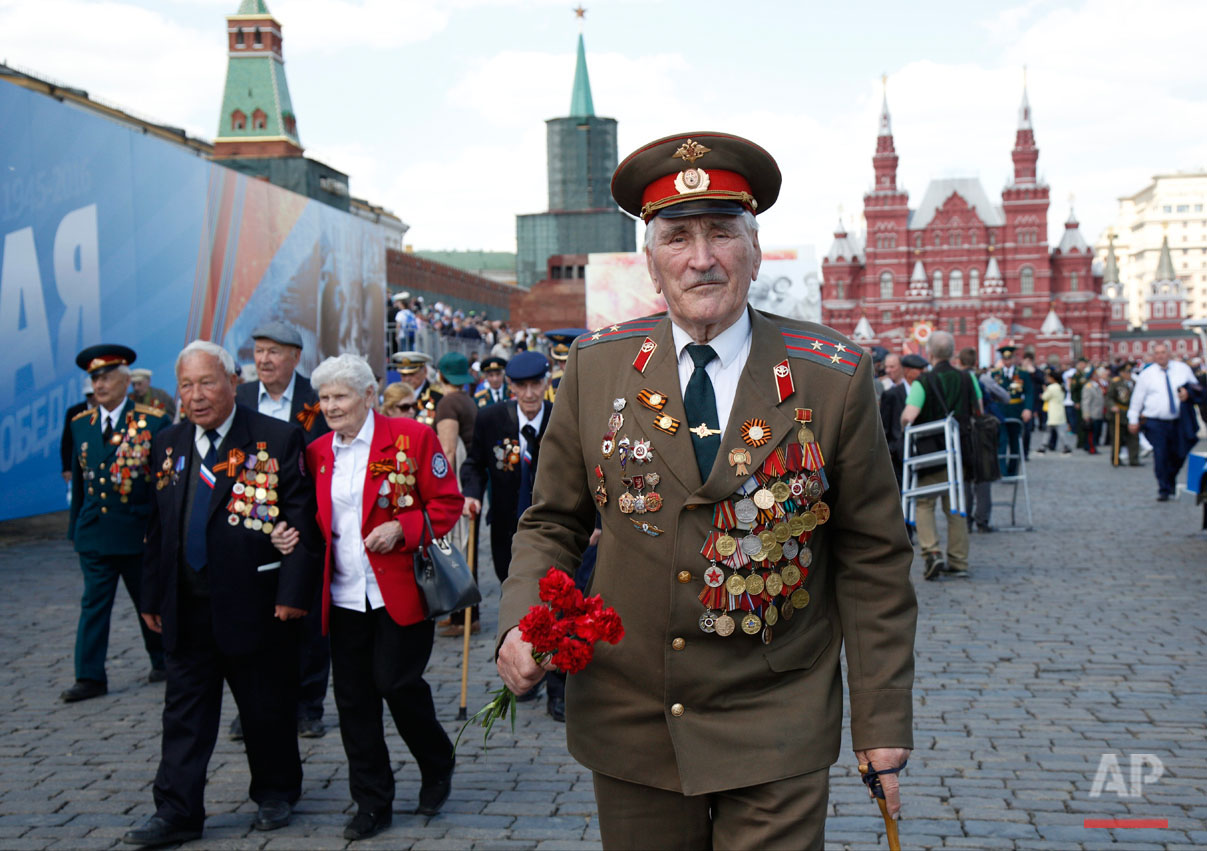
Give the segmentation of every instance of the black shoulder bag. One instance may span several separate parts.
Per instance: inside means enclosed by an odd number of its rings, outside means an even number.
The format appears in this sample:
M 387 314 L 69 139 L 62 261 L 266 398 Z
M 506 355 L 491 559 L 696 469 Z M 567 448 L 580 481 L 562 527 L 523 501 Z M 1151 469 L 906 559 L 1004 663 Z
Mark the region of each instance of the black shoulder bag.
M 445 537 L 436 539 L 425 507 L 422 511 L 429 542 L 425 547 L 422 543 L 414 553 L 413 564 L 415 580 L 423 596 L 425 612 L 428 618 L 439 617 L 480 603 L 482 597 L 464 557 Z

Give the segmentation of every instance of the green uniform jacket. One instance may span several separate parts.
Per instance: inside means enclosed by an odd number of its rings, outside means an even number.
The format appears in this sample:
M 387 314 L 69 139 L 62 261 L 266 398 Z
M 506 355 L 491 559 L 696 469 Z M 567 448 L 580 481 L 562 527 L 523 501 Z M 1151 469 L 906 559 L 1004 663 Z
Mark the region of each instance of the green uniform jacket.
M 826 768 L 838 757 L 842 716 L 840 649 L 845 641 L 854 747 L 912 747 L 912 685 L 916 600 L 908 576 L 912 556 L 873 390 L 871 358 L 829 328 L 751 311 L 752 346 L 713 470 L 702 485 L 685 416 L 670 321 L 665 317 L 622 324 L 578 339 L 571 352 L 541 450 L 533 505 L 520 522 L 500 609 L 499 641 L 538 600 L 538 581 L 551 565 L 573 572 L 595 524 L 596 465 L 605 473 L 608 502 L 600 509 L 603 530 L 591 589 L 621 615 L 626 633 L 618 645 L 599 644 L 586 671 L 570 677 L 567 693 L 567 739 L 570 752 L 588 768 L 625 780 L 693 795 L 758 784 Z M 803 586 L 810 595 L 809 605 L 775 624 L 769 645 L 739 629 L 727 637 L 701 631 L 703 576 L 711 564 L 700 554 L 713 523 L 713 507 L 747 481 L 729 464 L 730 450 L 750 448 L 752 473 L 776 449 L 797 441 L 796 408 L 812 408 L 811 427 L 824 457 L 831 517 L 807 541 L 814 556 Z M 615 439 L 650 440 L 653 460 L 638 468 L 631 459 L 622 474 L 617 453 L 605 460 L 600 446 L 618 399 L 625 419 Z M 661 509 L 641 515 L 621 513 L 622 476 L 658 471 Z M 656 413 L 638 403 L 643 388 L 668 397 L 662 412 L 681 423 L 673 436 L 655 427 Z M 760 447 L 747 447 L 738 431 L 749 418 L 764 418 L 772 438 Z M 775 367 L 787 360 L 795 390 L 778 403 Z M 656 345 L 642 372 L 634 365 L 647 336 Z M 640 522 L 662 529 L 656 537 L 640 530 Z
M 1032 410 L 1033 404 L 1032 375 L 1019 366 L 1015 366 L 1010 376 L 1005 369 L 995 369 L 991 374 L 995 381 L 1001 386 L 1006 389 L 1010 396 L 1010 403 L 997 403 L 1003 417 L 1021 419 L 1021 415 L 1024 410 Z
M 72 492 L 68 535 L 74 542 L 76 551 L 105 555 L 136 554 L 143 551 L 152 492 L 149 469 L 151 438 L 172 422 L 158 407 L 142 405 L 126 400 L 122 416 L 126 425 L 115 433 L 118 443 L 104 443 L 99 408 L 80 412 L 70 423 L 72 438 Z

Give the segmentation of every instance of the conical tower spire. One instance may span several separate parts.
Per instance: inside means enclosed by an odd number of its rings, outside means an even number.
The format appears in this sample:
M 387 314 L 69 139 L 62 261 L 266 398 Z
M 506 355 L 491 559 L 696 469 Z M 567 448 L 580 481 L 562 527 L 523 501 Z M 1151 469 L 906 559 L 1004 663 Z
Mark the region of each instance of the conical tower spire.
M 1027 92 L 1026 81 L 1026 72 L 1024 67 L 1024 83 L 1021 103 L 1020 104 L 1018 118 L 1018 130 L 1032 130 L 1031 115 L 1031 109 Z
M 873 159 L 875 178 L 874 192 L 897 192 L 896 177 L 898 161 L 891 129 L 891 120 L 887 103 L 887 76 L 882 74 L 882 85 L 884 89 L 876 149 Z
M 1024 81 L 1022 99 L 1019 109 L 1019 116 L 1015 146 L 1012 152 L 1014 167 L 1014 185 L 1034 185 L 1037 181 L 1037 171 L 1038 149 L 1035 143 L 1032 122 L 1032 115 L 1026 85 L 1026 72 L 1024 67 Z
M 1156 275 L 1156 281 L 1172 281 L 1177 279 L 1171 257 L 1167 233 L 1163 239 Z
M 887 75 L 882 75 L 882 85 L 883 89 L 882 102 L 882 108 L 879 121 L 879 135 L 892 137 L 891 118 L 887 103 Z
M 1114 244 L 1114 237 L 1113 232 L 1108 235 L 1108 248 L 1104 273 L 1103 285 L 1120 284 L 1117 261 Z
M 582 118 L 591 117 L 595 115 L 586 60 L 584 39 L 581 31 L 578 38 L 576 67 L 572 93 L 572 99 L 569 117 Z

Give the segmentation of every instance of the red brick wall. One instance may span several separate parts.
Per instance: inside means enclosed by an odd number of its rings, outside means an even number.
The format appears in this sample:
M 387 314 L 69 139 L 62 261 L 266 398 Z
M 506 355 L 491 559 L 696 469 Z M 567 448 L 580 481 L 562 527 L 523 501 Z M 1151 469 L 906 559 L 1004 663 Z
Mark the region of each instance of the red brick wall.
M 473 301 L 495 309 L 512 310 L 513 298 L 523 292 L 512 286 L 496 282 L 455 268 L 391 249 L 387 249 L 387 281 L 392 291 L 411 289 Z

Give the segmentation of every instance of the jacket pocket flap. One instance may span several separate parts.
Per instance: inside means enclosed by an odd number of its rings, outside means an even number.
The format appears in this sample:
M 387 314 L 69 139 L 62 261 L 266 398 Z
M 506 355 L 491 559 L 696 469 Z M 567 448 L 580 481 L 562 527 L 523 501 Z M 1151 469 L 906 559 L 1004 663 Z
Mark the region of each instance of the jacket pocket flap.
M 798 634 L 780 642 L 773 642 L 763 653 L 770 669 L 777 672 L 785 672 L 795 670 L 806 670 L 812 667 L 832 641 L 832 631 L 830 621 L 826 618 L 822 617 Z

